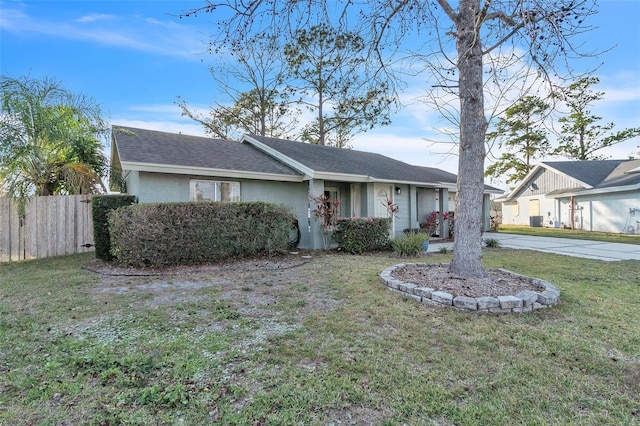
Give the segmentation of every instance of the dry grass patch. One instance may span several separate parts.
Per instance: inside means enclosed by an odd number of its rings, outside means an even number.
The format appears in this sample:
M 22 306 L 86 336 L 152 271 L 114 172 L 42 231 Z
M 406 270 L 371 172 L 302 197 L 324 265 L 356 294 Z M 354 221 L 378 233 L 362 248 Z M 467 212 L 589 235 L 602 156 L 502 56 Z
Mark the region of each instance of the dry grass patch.
M 164 276 L 106 276 L 80 269 L 92 259 L 85 255 L 0 265 L 0 424 L 327 424 L 339 421 L 343 424 L 640 424 L 640 309 L 640 262 L 607 263 L 527 251 L 491 250 L 485 252 L 485 265 L 545 279 L 562 289 L 560 305 L 539 312 L 504 316 L 479 315 L 417 304 L 388 291 L 380 282 L 377 274 L 398 260 L 386 255 L 357 256 L 316 254 L 309 262 L 290 268 L 267 268 L 254 261 Z M 438 254 L 420 258 L 421 262 L 449 262 L 449 255 Z

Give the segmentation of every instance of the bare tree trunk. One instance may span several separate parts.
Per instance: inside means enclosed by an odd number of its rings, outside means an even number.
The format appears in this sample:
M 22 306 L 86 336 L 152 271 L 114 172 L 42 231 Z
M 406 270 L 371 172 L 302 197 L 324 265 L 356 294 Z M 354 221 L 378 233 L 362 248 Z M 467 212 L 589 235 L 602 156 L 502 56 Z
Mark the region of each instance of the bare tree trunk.
M 482 246 L 481 236 L 484 177 L 485 138 L 487 125 L 484 110 L 482 63 L 482 47 L 480 43 L 479 29 L 476 25 L 477 0 L 461 0 L 456 23 L 458 36 L 457 43 L 459 80 L 460 120 L 459 166 L 457 184 L 454 256 L 449 270 L 456 275 L 468 277 L 481 277 L 485 275 L 481 260 Z
M 323 101 L 324 103 L 322 87 L 318 94 L 319 99 L 318 104 L 318 134 L 319 132 L 318 143 L 320 145 L 325 146 L 325 126 L 323 114 Z
M 260 136 L 267 136 L 266 114 L 267 108 L 267 101 L 266 96 L 263 90 L 259 91 L 260 107 L 259 115 L 260 123 Z

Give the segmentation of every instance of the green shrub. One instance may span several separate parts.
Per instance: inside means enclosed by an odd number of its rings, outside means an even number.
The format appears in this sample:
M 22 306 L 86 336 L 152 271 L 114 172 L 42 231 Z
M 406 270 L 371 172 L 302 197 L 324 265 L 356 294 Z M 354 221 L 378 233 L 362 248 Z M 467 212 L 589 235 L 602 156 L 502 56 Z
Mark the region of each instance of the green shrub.
M 135 202 L 135 196 L 129 195 L 99 195 L 92 198 L 92 208 L 93 230 L 95 250 L 96 258 L 106 261 L 112 260 L 113 258 L 110 252 L 111 244 L 110 239 L 108 219 L 108 213 L 111 211 L 121 207 L 130 205 Z
M 340 249 L 350 253 L 361 253 L 369 251 L 389 249 L 390 220 L 385 218 L 378 218 L 366 217 L 364 218 L 342 218 L 337 221 L 333 237 L 338 244 Z
M 262 202 L 240 203 L 201 203 L 174 203 L 137 205 L 113 211 L 109 217 L 112 254 L 120 264 L 137 267 L 155 267 L 198 264 L 218 262 L 232 258 L 238 258 L 288 250 L 289 232 L 295 217 L 286 207 Z
M 423 243 L 429 240 L 429 235 L 426 233 L 404 233 L 404 234 L 396 238 L 391 242 L 392 248 L 395 254 L 401 256 L 414 256 L 423 252 Z
M 496 248 L 500 246 L 500 242 L 496 239 L 490 238 L 488 238 L 484 240 L 485 246 L 491 248 Z

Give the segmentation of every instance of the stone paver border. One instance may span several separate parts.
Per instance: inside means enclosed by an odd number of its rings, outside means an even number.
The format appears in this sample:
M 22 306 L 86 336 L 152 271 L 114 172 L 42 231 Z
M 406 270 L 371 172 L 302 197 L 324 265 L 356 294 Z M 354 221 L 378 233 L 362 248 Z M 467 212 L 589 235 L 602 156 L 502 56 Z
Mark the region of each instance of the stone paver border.
M 401 263 L 392 266 L 384 270 L 380 275 L 381 280 L 391 290 L 422 303 L 455 308 L 461 310 L 483 313 L 493 313 L 498 314 L 530 312 L 534 310 L 543 309 L 557 304 L 560 297 L 560 290 L 547 281 L 531 277 L 523 276 L 507 270 L 501 269 L 495 270 L 516 277 L 524 278 L 540 288 L 540 292 L 532 291 L 522 291 L 515 295 L 506 295 L 494 297 L 480 297 L 454 296 L 448 293 L 402 281 L 393 277 L 392 272 L 409 264 Z M 448 264 L 437 264 L 415 263 L 416 266 L 448 266 Z

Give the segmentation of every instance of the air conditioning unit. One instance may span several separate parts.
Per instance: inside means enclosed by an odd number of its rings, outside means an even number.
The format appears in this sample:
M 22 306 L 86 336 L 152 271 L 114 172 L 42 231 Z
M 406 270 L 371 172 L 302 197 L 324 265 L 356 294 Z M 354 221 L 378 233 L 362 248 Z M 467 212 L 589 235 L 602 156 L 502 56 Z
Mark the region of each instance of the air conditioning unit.
M 543 225 L 543 220 L 544 220 L 543 216 L 530 216 L 530 227 L 542 227 Z

